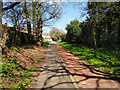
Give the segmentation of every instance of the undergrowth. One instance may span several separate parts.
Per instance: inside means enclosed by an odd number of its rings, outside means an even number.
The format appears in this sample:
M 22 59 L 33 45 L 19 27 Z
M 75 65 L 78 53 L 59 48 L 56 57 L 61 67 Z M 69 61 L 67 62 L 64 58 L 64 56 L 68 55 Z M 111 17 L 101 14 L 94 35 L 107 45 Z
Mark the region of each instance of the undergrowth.
M 9 58 L 9 59 L 5 56 L 3 56 L 2 59 L 2 76 L 3 78 L 2 82 L 5 82 L 13 84 L 14 85 L 10 86 L 12 85 L 2 86 L 2 88 L 6 87 L 17 88 L 27 88 L 27 85 L 29 85 L 31 81 L 29 78 L 32 77 L 32 72 L 29 71 L 33 69 L 34 68 L 26 68 L 22 65 L 19 64 L 19 61 L 13 58 Z
M 50 42 L 42 42 L 42 45 L 46 47 L 48 47 L 49 43 Z
M 25 66 L 20 64 L 19 62 L 20 61 L 14 58 L 8 58 L 6 54 L 3 56 L 2 57 L 2 63 L 0 63 L 2 67 L 2 74 L 1 72 L 0 76 L 2 76 L 2 87 L 0 88 L 18 88 L 22 89 L 20 88 L 24 89 L 28 88 L 28 85 L 30 85 L 32 81 L 31 79 L 33 71 L 34 71 L 39 68 L 34 67 L 30 68 L 26 68 Z M 16 45 L 13 45 L 9 46 L 9 48 L 10 52 L 12 49 L 13 53 L 15 50 L 15 52 L 19 52 L 20 54 L 20 50 Z M 39 64 L 40 61 L 42 61 L 42 58 L 38 58 L 35 62 L 35 63 Z M 47 42 L 43 42 L 43 44 L 42 42 L 43 46 L 48 47 L 49 43 Z M 27 50 L 23 50 L 23 52 L 28 52 L 29 54 L 33 54 Z M 42 56 L 41 54 L 40 56 Z

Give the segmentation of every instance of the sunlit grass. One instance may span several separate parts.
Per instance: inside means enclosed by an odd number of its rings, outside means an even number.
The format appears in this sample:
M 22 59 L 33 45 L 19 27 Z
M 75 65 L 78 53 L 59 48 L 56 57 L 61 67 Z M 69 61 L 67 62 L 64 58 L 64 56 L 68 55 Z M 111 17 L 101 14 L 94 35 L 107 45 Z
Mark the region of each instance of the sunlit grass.
M 107 72 L 110 74 L 112 74 L 112 76 L 116 77 L 120 77 L 120 55 L 119 57 L 118 52 L 120 52 L 118 48 L 116 51 L 116 48 L 113 52 L 113 50 L 107 50 L 103 48 L 98 48 L 100 49 L 95 50 L 91 48 L 91 49 L 84 46 L 79 45 L 75 44 L 69 44 L 66 42 L 58 42 L 56 43 L 63 47 L 70 50 L 71 52 L 75 54 L 81 58 L 85 59 L 88 63 L 92 65 L 96 65 L 97 68 L 98 66 L 98 68 Z
M 6 78 L 7 79 L 3 80 L 3 82 L 7 82 L 8 83 L 7 77 L 8 78 L 10 83 L 10 81 L 13 82 L 14 80 L 14 86 L 12 87 L 17 88 L 27 88 L 27 85 L 30 84 L 31 80 L 27 78 L 32 77 L 32 72 L 30 72 L 31 68 L 26 68 L 22 65 L 19 64 L 19 61 L 13 58 L 9 58 L 9 59 L 4 56 L 2 58 L 2 76 Z M 26 81 L 21 81 L 24 79 Z M 2 88 L 4 88 L 3 85 Z
M 50 42 L 42 42 L 42 45 L 46 47 L 48 47 L 49 43 Z

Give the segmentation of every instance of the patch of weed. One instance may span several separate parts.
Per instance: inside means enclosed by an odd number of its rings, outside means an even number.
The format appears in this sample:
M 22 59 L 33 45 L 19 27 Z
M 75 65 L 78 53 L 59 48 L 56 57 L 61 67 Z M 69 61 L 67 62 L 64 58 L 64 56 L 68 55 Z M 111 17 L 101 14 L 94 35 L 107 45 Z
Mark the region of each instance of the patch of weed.
M 13 46 L 14 47 L 10 47 L 10 50 L 14 50 L 19 51 L 19 49 Z
M 22 82 L 21 84 L 18 80 L 23 78 L 24 79 L 26 80 L 27 79 L 30 77 L 32 77 L 32 72 L 30 72 L 30 69 L 26 68 L 22 65 L 19 64 L 19 61 L 14 58 L 10 58 L 2 57 L 2 77 L 8 78 L 10 82 L 11 81 L 12 81 L 16 82 L 14 83 L 17 84 L 17 86 L 13 88 L 26 88 L 29 83 L 29 81 L 27 82 L 22 81 Z M 2 82 L 6 82 L 6 78 L 5 81 Z M 18 72 L 21 74 L 16 73 Z
M 34 62 L 37 63 L 41 61 L 43 60 L 40 58 L 39 58 Z
M 27 50 L 23 50 L 25 52 L 29 52 Z
M 42 42 L 42 45 L 46 47 L 48 47 L 49 43 L 50 42 Z

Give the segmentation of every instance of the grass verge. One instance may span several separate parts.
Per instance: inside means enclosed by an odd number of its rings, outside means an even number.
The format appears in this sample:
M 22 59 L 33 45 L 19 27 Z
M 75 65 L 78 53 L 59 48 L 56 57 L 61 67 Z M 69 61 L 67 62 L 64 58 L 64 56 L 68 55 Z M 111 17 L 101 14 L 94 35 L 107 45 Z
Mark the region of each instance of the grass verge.
M 31 81 L 31 80 L 28 78 L 32 76 L 32 73 L 30 72 L 31 68 L 26 68 L 22 65 L 19 64 L 19 61 L 14 58 L 9 58 L 9 59 L 3 56 L 2 59 L 2 73 L 3 79 L 2 77 L 3 80 L 1 81 L 9 83 L 13 83 L 13 85 L 11 84 L 7 84 L 7 86 L 5 86 L 6 87 L 10 88 L 8 87 L 15 88 L 27 88 L 27 85 L 29 85 Z M 3 86 L 1 87 L 3 88 L 5 87 Z
M 75 44 L 70 44 L 66 42 L 56 42 L 56 43 L 65 48 L 68 49 L 73 53 L 81 58 L 85 59 L 89 64 L 94 65 L 100 69 L 101 70 L 103 70 L 109 73 L 109 75 L 113 75 L 111 76 L 120 78 L 120 58 L 119 54 L 120 50 L 119 49 L 111 50 L 107 50 L 103 48 L 98 48 L 100 49 L 95 50 L 91 48 L 91 49 L 84 46 L 79 45 Z
M 27 45 L 19 47 L 17 46 L 12 46 L 8 48 L 6 52 L 8 53 L 3 53 L 2 58 L 2 63 L 0 63 L 2 67 L 2 73 L 0 74 L 2 77 L 2 87 L 0 88 L 21 88 L 19 89 L 33 88 L 36 83 L 36 80 L 40 73 L 41 68 L 44 64 L 45 63 L 45 59 L 47 51 L 47 46 L 46 44 L 43 45 L 46 45 L 46 47 L 44 46 L 39 47 L 35 45 Z
M 50 42 L 42 42 L 42 45 L 46 47 L 48 47 L 49 43 Z

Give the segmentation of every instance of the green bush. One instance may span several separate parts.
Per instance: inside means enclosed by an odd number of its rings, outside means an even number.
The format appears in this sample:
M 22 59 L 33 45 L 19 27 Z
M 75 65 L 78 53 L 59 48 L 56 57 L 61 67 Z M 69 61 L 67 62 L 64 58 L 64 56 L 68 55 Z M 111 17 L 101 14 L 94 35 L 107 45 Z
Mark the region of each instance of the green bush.
M 46 47 L 48 47 L 49 43 L 50 42 L 42 42 L 42 45 Z

